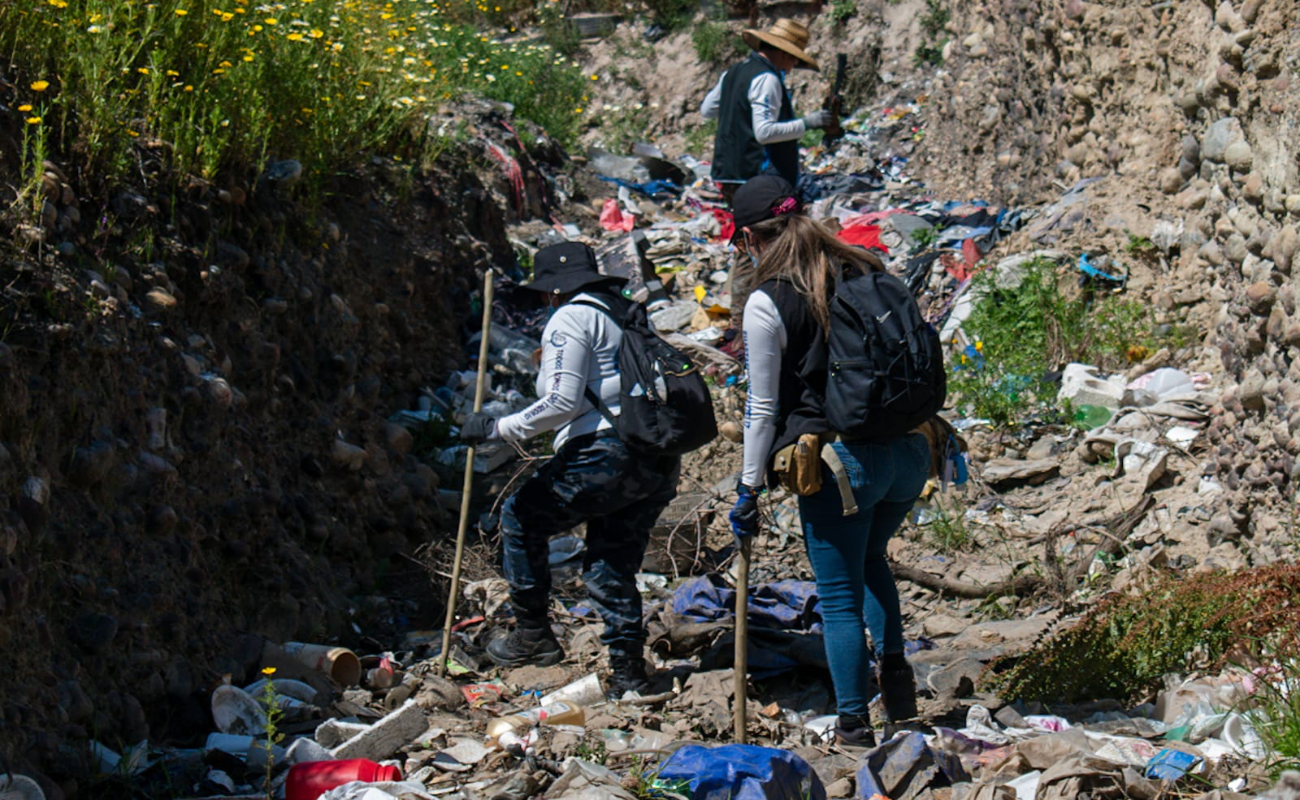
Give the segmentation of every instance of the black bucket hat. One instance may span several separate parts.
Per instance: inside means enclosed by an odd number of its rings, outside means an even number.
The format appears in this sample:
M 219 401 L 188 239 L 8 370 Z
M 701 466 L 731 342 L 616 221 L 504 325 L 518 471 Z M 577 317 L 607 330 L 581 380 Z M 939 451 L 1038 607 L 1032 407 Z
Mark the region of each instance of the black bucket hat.
M 796 190 L 789 182 L 777 175 L 763 174 L 750 179 L 737 190 L 732 200 L 733 218 L 735 230 L 732 237 L 733 243 L 742 233 L 742 229 L 773 218 L 779 215 L 798 212 L 800 208 Z
M 600 274 L 596 255 L 590 247 L 578 242 L 565 242 L 539 249 L 534 256 L 534 279 L 523 287 L 556 295 L 571 293 L 581 288 L 595 284 L 604 284 L 608 288 L 614 288 L 626 281 L 621 278 Z

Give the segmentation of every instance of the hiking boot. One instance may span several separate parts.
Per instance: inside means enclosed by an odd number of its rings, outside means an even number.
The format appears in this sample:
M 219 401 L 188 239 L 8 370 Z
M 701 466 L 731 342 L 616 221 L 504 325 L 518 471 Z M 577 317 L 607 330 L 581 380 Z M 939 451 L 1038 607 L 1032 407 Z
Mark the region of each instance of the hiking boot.
M 644 659 L 639 657 L 611 656 L 611 663 L 612 673 L 607 684 L 606 699 L 612 702 L 617 702 L 621 700 L 626 692 L 632 691 L 644 696 L 648 694 L 651 687 L 646 671 Z
M 839 715 L 834 731 L 835 739 L 840 746 L 862 748 L 873 748 L 877 745 L 874 732 L 871 726 L 869 716 L 865 715 Z
M 887 653 L 882 657 L 879 669 L 879 683 L 887 719 L 891 723 L 897 723 L 918 717 L 917 694 L 914 672 L 902 653 Z
M 559 662 L 564 654 L 557 640 L 549 628 L 536 629 L 528 628 L 516 628 L 507 635 L 493 640 L 486 646 L 486 654 L 497 666 L 512 667 L 527 665 L 550 666 Z

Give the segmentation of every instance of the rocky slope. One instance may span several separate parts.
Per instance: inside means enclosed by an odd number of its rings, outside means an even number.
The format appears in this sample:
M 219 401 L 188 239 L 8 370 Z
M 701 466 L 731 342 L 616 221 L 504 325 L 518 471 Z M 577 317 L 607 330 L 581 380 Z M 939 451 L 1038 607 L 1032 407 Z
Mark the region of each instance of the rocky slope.
M 427 169 L 382 159 L 328 181 L 324 206 L 309 212 L 294 163 L 281 163 L 253 181 L 218 186 L 195 182 L 173 195 L 163 179 L 118 188 L 102 201 L 56 164 L 47 162 L 43 188 L 46 220 L 9 219 L 0 242 L 0 561 L 0 744 L 7 764 L 72 776 L 85 749 L 66 746 L 91 736 L 107 743 L 188 737 L 206 729 L 206 690 L 225 673 L 240 681 L 259 657 L 260 637 L 276 640 L 358 639 L 357 619 L 368 625 L 438 607 L 427 573 L 411 556 L 419 545 L 455 534 L 454 511 L 438 501 L 438 475 L 417 457 L 412 433 L 387 421 L 469 361 L 462 344 L 478 321 L 470 307 L 484 269 L 515 264 L 504 226 L 518 215 L 512 205 L 542 198 L 540 175 L 487 106 L 456 109 L 471 134 Z M 488 151 L 492 136 L 525 160 L 524 197 L 517 198 Z M 359 602 L 382 580 L 392 601 Z M 146 165 L 159 154 L 143 146 L 137 154 Z

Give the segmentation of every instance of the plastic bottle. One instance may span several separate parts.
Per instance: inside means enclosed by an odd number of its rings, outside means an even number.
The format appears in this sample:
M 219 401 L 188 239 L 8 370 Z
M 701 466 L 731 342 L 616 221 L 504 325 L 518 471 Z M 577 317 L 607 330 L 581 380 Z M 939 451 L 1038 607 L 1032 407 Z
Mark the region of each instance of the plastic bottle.
M 556 702 L 551 704 L 501 717 L 489 722 L 486 732 L 489 739 L 498 740 L 505 733 L 538 725 L 573 725 L 580 726 L 585 723 L 586 711 L 584 707 L 570 702 Z
M 292 765 L 288 773 L 285 796 L 286 800 L 316 800 L 324 793 L 340 785 L 353 781 L 373 782 L 386 781 L 399 781 L 403 778 L 398 767 L 381 765 L 366 759 L 352 759 L 349 760 L 309 762 Z

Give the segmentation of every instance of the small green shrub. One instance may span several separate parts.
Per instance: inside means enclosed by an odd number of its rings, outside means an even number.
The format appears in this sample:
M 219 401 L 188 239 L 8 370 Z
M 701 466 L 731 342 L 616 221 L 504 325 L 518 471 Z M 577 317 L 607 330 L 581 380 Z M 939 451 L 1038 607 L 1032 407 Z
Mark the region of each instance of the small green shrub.
M 646 7 L 653 22 L 665 30 L 670 32 L 680 29 L 690 22 L 698 3 L 694 0 L 645 0 Z
M 843 26 L 851 18 L 856 15 L 857 9 L 857 5 L 856 0 L 832 0 L 830 12 L 833 23 L 837 26 Z
M 1138 699 L 1159 688 L 1166 673 L 1222 669 L 1233 656 L 1295 654 L 1300 620 L 1300 566 L 1285 565 L 1232 573 L 1221 572 L 1187 578 L 1167 573 L 1140 595 L 1116 594 L 1101 600 L 1072 627 L 1059 632 L 1027 650 L 1011 667 L 986 677 L 984 685 L 1006 699 L 1078 702 L 1091 699 Z M 1280 745 L 1287 746 L 1297 718 L 1283 710 Z
M 711 119 L 692 127 L 686 136 L 686 146 L 689 153 L 697 156 L 708 148 L 712 148 L 717 133 L 717 119 Z
M 975 415 L 1008 426 L 1034 411 L 1057 418 L 1061 410 L 1052 403 L 1057 387 L 1046 378 L 1047 373 L 1073 361 L 1092 364 L 1106 371 L 1126 367 L 1133 353 L 1148 353 L 1163 345 L 1185 342 L 1189 332 L 1173 326 L 1159 334 L 1150 307 L 1112 294 L 1095 301 L 1086 292 L 1071 297 L 1063 291 L 1054 263 L 1037 259 L 1025 266 L 1024 280 L 1015 289 L 997 289 L 990 269 L 977 276 L 975 290 L 985 292 L 962 328 L 972 343 L 950 360 L 950 389 Z
M 746 48 L 742 39 L 722 21 L 707 21 L 694 27 L 691 33 L 692 43 L 698 58 L 702 63 L 714 65 L 728 64 L 744 55 Z
M 926 0 L 926 12 L 920 16 L 919 21 L 924 32 L 931 36 L 935 36 L 943 32 L 950 18 L 950 13 L 941 0 Z

